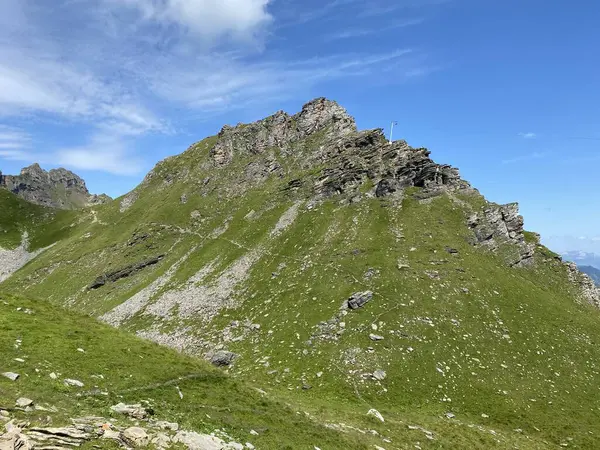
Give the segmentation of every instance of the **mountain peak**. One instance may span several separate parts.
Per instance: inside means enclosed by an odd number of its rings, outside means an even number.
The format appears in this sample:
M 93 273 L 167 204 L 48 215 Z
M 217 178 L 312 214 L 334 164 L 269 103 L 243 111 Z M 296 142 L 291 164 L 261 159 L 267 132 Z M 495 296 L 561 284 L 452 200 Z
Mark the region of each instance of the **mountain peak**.
M 3 175 L 0 171 L 0 188 L 6 189 L 27 201 L 44 206 L 62 209 L 75 209 L 91 204 L 103 203 L 111 199 L 104 194 L 99 196 L 90 194 L 83 179 L 74 173 L 64 168 L 52 169 L 48 171 L 44 170 L 37 162 L 21 169 L 20 175 Z
M 259 154 L 270 148 L 276 147 L 281 149 L 286 153 L 294 143 L 321 132 L 325 138 L 340 137 L 357 131 L 355 120 L 337 102 L 321 97 L 313 100 L 305 104 L 301 111 L 292 116 L 282 110 L 264 119 L 248 124 L 239 124 L 234 127 L 225 125 L 218 134 L 218 140 L 211 152 L 214 162 L 219 165 L 229 164 L 233 160 L 234 154 Z

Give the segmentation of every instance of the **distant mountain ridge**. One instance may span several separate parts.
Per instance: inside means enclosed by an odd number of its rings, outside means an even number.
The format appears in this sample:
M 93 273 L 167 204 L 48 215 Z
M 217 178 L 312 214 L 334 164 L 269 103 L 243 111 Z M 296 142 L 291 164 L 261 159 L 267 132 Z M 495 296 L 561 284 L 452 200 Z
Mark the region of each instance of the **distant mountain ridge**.
M 600 255 L 592 252 L 572 251 L 568 251 L 561 254 L 564 259 L 575 263 L 579 266 L 591 266 L 597 269 L 600 269 Z
M 22 169 L 19 175 L 3 175 L 0 170 L 0 188 L 8 190 L 26 201 L 43 206 L 61 209 L 76 209 L 91 205 L 104 203 L 111 200 L 106 194 L 96 195 L 90 194 L 83 179 L 72 172 L 63 168 L 53 169 L 47 172 L 36 163 Z

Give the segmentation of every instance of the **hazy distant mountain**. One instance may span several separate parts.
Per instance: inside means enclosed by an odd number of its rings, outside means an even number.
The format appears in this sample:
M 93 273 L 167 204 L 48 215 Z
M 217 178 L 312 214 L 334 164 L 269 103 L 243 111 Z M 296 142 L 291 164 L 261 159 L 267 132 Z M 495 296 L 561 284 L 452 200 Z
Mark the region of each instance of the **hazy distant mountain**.
M 600 269 L 600 254 L 593 253 L 589 252 L 572 251 L 568 252 L 562 253 L 563 259 L 574 262 L 579 266 L 591 266 L 597 269 Z

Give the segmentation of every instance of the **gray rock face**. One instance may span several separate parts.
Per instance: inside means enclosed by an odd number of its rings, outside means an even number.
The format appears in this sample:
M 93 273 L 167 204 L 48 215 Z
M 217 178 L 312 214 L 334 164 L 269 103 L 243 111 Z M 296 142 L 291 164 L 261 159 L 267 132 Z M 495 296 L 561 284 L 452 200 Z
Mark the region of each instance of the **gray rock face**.
M 90 290 L 98 289 L 108 283 L 113 283 L 119 280 L 130 276 L 150 266 L 155 265 L 163 259 L 165 255 L 158 255 L 158 256 L 146 259 L 146 260 L 139 262 L 99 276 L 89 285 L 87 289 Z
M 240 124 L 235 127 L 227 126 L 223 127 L 218 136 L 218 140 L 210 153 L 216 165 L 230 164 L 235 155 L 253 155 L 265 153 L 269 148 L 278 148 L 286 152 L 290 150 L 291 144 L 318 132 L 322 132 L 324 137 L 341 136 L 356 131 L 356 125 L 354 120 L 338 103 L 322 98 L 318 98 L 306 104 L 298 114 L 291 116 L 284 112 L 280 111 L 265 119 L 249 124 Z
M 523 217 L 518 214 L 518 203 L 513 203 L 505 205 L 491 205 L 480 213 L 474 214 L 468 218 L 468 226 L 474 232 L 475 238 L 475 243 L 486 247 L 495 252 L 502 243 L 514 244 L 517 250 L 517 254 L 509 263 L 514 266 L 524 266 L 532 263 L 535 246 L 526 242 L 524 234 L 524 224 Z
M 381 129 L 377 129 L 355 133 L 338 138 L 312 154 L 308 163 L 315 165 L 320 164 L 326 165 L 316 182 L 314 188 L 317 196 L 330 197 L 339 194 L 358 194 L 360 186 L 369 180 L 376 186 L 374 192 L 377 197 L 383 197 L 391 195 L 408 187 L 423 187 L 429 197 L 451 189 L 470 188 L 467 182 L 461 179 L 458 170 L 447 165 L 440 165 L 431 160 L 427 149 L 410 147 L 405 141 L 399 141 L 389 144 Z
M 44 206 L 63 209 L 74 209 L 91 205 L 108 202 L 111 198 L 105 195 L 94 195 L 90 194 L 83 179 L 72 172 L 62 168 L 45 171 L 37 163 L 22 169 L 20 175 L 3 175 L 0 170 L 0 188 L 6 189 L 27 201 Z
M 564 262 L 568 272 L 568 276 L 571 282 L 574 283 L 581 293 L 581 298 L 585 301 L 600 308 L 600 288 L 598 288 L 594 282 L 594 280 L 586 274 L 580 271 L 577 265 L 571 262 Z

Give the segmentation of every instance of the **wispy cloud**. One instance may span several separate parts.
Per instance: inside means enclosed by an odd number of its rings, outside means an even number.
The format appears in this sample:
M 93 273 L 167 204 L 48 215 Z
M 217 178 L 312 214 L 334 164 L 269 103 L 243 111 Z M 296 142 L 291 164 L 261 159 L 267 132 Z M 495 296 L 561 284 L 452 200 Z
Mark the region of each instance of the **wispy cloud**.
M 51 148 L 44 150 L 54 161 L 76 168 L 92 169 L 121 174 L 132 172 L 141 160 L 135 153 L 134 139 L 156 133 L 172 133 L 179 118 L 191 113 L 205 115 L 245 107 L 267 100 L 289 98 L 310 91 L 314 86 L 328 81 L 366 77 L 373 83 L 384 77 L 395 82 L 427 73 L 428 69 L 411 49 L 384 49 L 379 53 L 366 52 L 326 53 L 318 58 L 298 57 L 293 51 L 269 52 L 264 44 L 271 37 L 269 33 L 282 18 L 273 14 L 272 9 L 279 2 L 267 0 L 57 0 L 50 3 L 40 0 L 0 0 L 0 118 L 28 117 L 54 121 L 90 130 L 78 145 L 68 148 Z M 350 8 L 359 11 L 363 4 L 362 0 L 332 0 L 321 9 L 306 7 L 303 2 L 287 2 L 309 16 Z M 4 139 L 0 144 L 0 158 L 31 158 L 32 154 L 26 143 Z M 340 33 L 331 39 L 347 39 L 352 36 L 369 35 L 382 30 L 367 27 Z M 417 24 L 421 19 L 409 19 L 390 25 L 389 29 Z
M 526 139 L 535 139 L 537 136 L 537 134 L 532 132 L 520 132 L 518 135 L 523 138 Z
M 419 25 L 425 21 L 422 19 L 409 19 L 386 26 L 373 28 L 353 28 L 328 35 L 326 39 L 335 40 L 355 38 L 384 33 L 390 31 L 412 26 Z
M 0 125 L 0 157 L 12 160 L 21 160 L 26 157 L 27 151 L 30 147 L 31 141 L 31 137 L 23 131 L 16 128 Z
M 502 164 L 512 164 L 524 162 L 541 159 L 546 157 L 550 154 L 547 152 L 534 152 L 529 154 L 503 160 L 502 159 Z
M 91 136 L 89 142 L 82 146 L 58 149 L 53 156 L 58 164 L 83 170 L 100 170 L 119 175 L 135 175 L 139 174 L 144 166 L 142 160 L 138 157 L 132 155 L 127 141 L 118 136 L 117 137 L 101 134 Z

